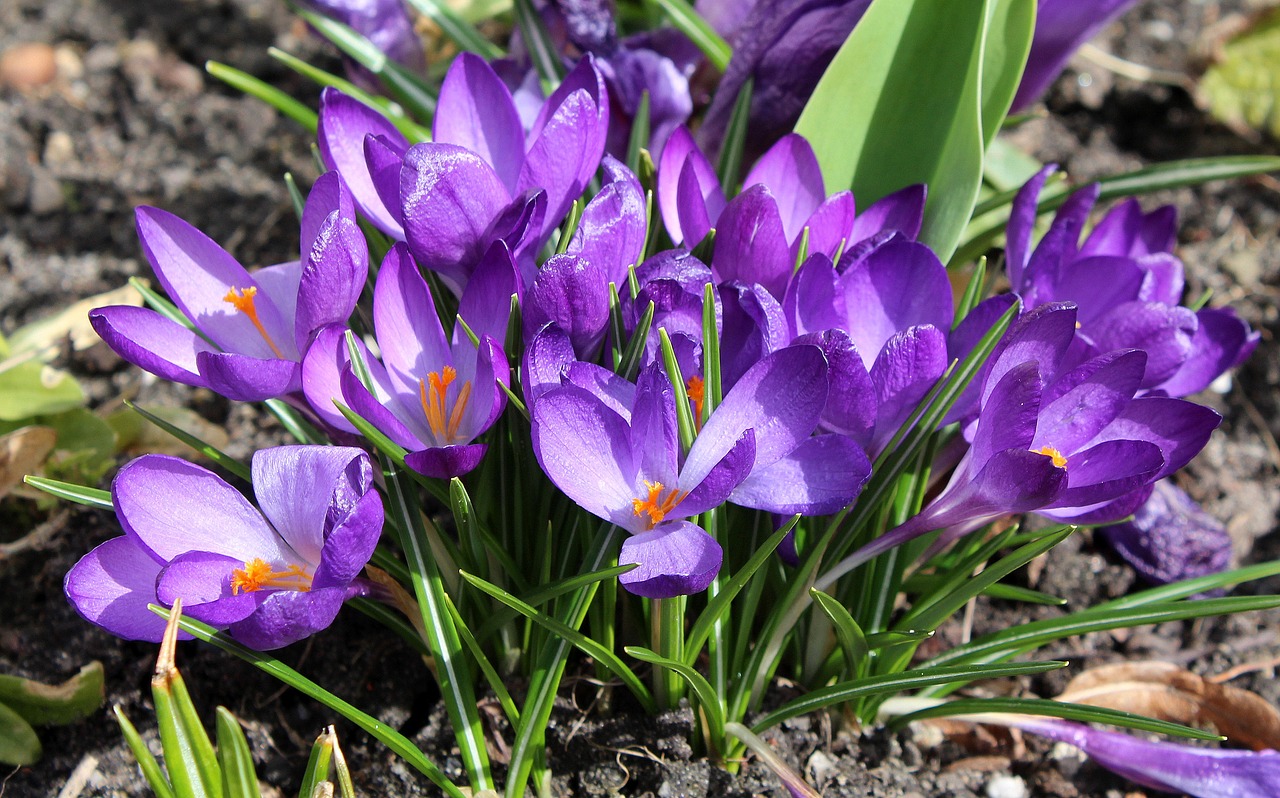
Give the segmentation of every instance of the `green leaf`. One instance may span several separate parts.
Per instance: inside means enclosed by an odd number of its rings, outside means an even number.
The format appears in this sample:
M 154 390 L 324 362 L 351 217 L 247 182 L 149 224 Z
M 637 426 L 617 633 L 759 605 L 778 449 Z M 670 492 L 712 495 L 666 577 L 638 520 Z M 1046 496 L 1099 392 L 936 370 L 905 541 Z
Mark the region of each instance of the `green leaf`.
M 0 704 L 0 763 L 5 765 L 20 766 L 31 765 L 38 761 L 42 753 L 40 741 L 31 725 L 18 714 L 4 704 Z
M 641 661 L 671 670 L 685 679 L 697 697 L 700 705 L 706 716 L 711 740 L 723 750 L 723 742 L 725 731 L 725 719 L 722 701 L 705 677 L 686 664 L 660 655 L 653 651 L 639 646 L 630 646 L 623 649 L 627 653 Z
M 731 197 L 735 193 L 741 178 L 740 174 L 747 134 L 753 88 L 753 80 L 749 79 L 743 83 L 736 98 L 725 134 L 717 165 L 717 174 L 726 194 Z
M 103 490 L 36 476 L 26 476 L 23 481 L 29 485 L 59 498 L 97 509 L 104 509 L 115 511 L 110 492 Z
M 964 683 L 985 679 L 1040 673 L 1067 667 L 1067 661 L 1046 661 L 995 665 L 924 668 L 917 668 L 897 673 L 838 683 L 815 691 L 787 702 L 758 720 L 752 727 L 752 731 L 759 733 L 785 720 L 858 698 L 889 693 L 895 693 L 932 685 Z
M 550 95 L 553 87 L 557 85 L 563 76 L 564 70 L 559 53 L 559 47 L 552 38 L 541 16 L 536 10 L 530 0 L 514 0 L 514 8 L 516 21 L 534 67 L 542 82 L 545 94 Z
M 990 698 L 976 698 L 951 701 L 896 717 L 888 725 L 891 730 L 901 729 L 912 721 L 965 714 L 1008 713 L 1054 717 L 1081 722 L 1093 722 L 1193 739 L 1215 741 L 1226 739 L 1219 735 L 1191 728 L 1183 725 L 1107 708 L 1042 699 Z
M 50 415 L 77 408 L 84 404 L 85 397 L 77 381 L 66 373 L 32 359 L 0 370 L 0 421 L 17 421 L 39 415 Z
M 203 441 L 157 414 L 126 401 L 125 405 L 151 423 L 206 457 L 217 465 L 246 482 L 251 481 L 251 469 L 207 442 Z
M 113 711 L 128 746 L 143 773 L 144 777 L 157 798 L 174 798 L 173 789 L 155 757 L 119 705 L 114 705 Z
M 462 578 L 478 589 L 575 646 L 613 671 L 634 694 L 649 713 L 656 712 L 656 706 L 647 688 L 628 666 L 615 654 L 580 632 L 513 596 L 499 587 L 471 574 L 462 572 Z
M 431 0 L 407 0 L 409 5 L 433 21 L 447 37 L 461 48 L 479 54 L 488 61 L 503 57 L 503 51 L 454 11 L 449 5 Z
M 206 71 L 211 75 L 247 95 L 257 98 L 300 124 L 314 134 L 318 126 L 318 116 L 316 112 L 284 92 L 242 71 L 221 63 L 210 60 L 205 63 Z
M 829 187 L 850 186 L 861 204 L 873 201 L 909 184 L 926 183 L 930 191 L 920 238 L 945 260 L 950 257 L 970 217 L 980 186 L 986 145 L 1007 110 L 1017 78 L 1011 76 L 1031 37 L 1032 0 L 987 0 L 983 3 L 948 0 L 875 0 L 833 60 L 802 113 L 795 129 L 812 143 Z M 984 88 L 991 96 L 984 103 Z
M 1251 128 L 1267 132 L 1280 139 L 1280 7 L 1273 10 L 1256 18 L 1253 23 L 1221 47 L 1215 60 L 1205 72 L 1199 83 L 1199 94 L 1213 116 L 1234 129 Z
M 104 698 L 104 680 L 102 663 L 95 661 L 83 666 L 77 674 L 59 685 L 50 685 L 9 675 L 0 675 L 0 702 L 32 724 L 38 725 L 55 724 L 68 724 L 92 714 L 102 705 Z
M 673 26 L 684 34 L 694 43 L 713 66 L 723 74 L 731 58 L 732 51 L 729 45 L 693 7 L 685 0 L 654 0 L 669 16 Z
M 810 595 L 818 606 L 826 615 L 834 626 L 848 672 L 853 679 L 861 678 L 865 673 L 869 649 L 866 635 L 846 608 L 831 596 L 816 589 L 810 589 Z
M 226 798 L 261 798 L 258 782 L 249 745 L 238 721 L 231 712 L 220 705 L 216 710 L 217 755 L 219 760 Z
M 329 726 L 316 740 L 311 750 L 307 766 L 303 776 L 302 783 L 299 793 L 299 798 L 311 798 L 320 784 L 328 780 L 330 767 L 337 744 L 336 732 L 333 726 Z
M 439 768 L 409 740 L 391 726 L 368 715 L 267 654 L 249 649 L 207 625 L 183 616 L 179 622 L 180 629 L 260 669 L 338 713 L 382 743 L 433 782 L 452 798 L 466 798 L 466 794 L 450 781 Z M 149 609 L 164 618 L 169 618 L 169 609 L 155 605 L 149 605 Z

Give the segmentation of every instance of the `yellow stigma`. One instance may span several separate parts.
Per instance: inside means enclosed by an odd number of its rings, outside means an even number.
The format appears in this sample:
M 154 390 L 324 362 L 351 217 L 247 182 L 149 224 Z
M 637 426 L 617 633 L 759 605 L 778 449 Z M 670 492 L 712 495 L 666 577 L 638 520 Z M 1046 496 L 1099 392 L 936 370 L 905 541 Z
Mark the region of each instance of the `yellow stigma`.
M 231 579 L 232 594 L 237 596 L 241 592 L 255 592 L 265 588 L 306 592 L 311 589 L 312 577 L 303 567 L 296 565 L 290 565 L 285 570 L 277 571 L 262 559 L 256 558 L 245 563 L 243 568 L 234 570 Z
M 689 399 L 693 405 L 693 415 L 695 428 L 700 430 L 702 422 L 702 418 L 705 398 L 705 390 L 703 378 L 700 376 L 693 376 L 688 379 L 686 386 L 686 392 Z
M 469 381 L 463 383 L 450 409 L 447 395 L 449 386 L 456 380 L 456 370 L 450 366 L 446 366 L 439 372 L 430 372 L 426 381 L 419 379 L 419 391 L 421 404 L 429 427 L 442 445 L 450 445 L 456 440 L 461 421 L 473 388 Z
M 1065 468 L 1068 462 L 1067 458 L 1058 449 L 1046 445 L 1031 451 L 1050 458 L 1054 466 L 1058 468 Z
M 255 299 L 257 292 L 257 288 L 252 286 L 244 289 L 232 287 L 222 299 L 231 305 L 239 312 L 247 316 L 277 358 L 284 359 L 285 357 L 273 341 L 260 320 L 256 308 Z
M 647 496 L 642 499 L 633 499 L 633 513 L 637 516 L 647 515 L 649 529 L 662 521 L 689 494 L 673 489 L 663 499 L 664 485 L 659 482 L 650 482 L 646 480 Z

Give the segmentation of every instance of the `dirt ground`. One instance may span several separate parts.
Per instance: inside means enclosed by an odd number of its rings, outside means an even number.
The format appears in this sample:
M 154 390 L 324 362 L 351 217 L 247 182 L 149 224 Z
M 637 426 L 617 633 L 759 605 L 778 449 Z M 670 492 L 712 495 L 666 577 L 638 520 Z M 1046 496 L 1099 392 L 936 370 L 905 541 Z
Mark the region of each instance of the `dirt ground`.
M 133 232 L 132 207 L 156 204 L 187 218 L 251 266 L 296 258 L 297 234 L 281 175 L 292 170 L 305 186 L 314 176 L 308 141 L 296 125 L 210 79 L 201 68 L 206 59 L 224 61 L 314 103 L 316 90 L 269 58 L 269 45 L 311 58 L 321 51 L 281 4 L 248 0 L 186 0 L 164 4 L 111 0 L 6 0 L 0 4 L 0 52 L 31 42 L 52 46 L 57 77 L 34 90 L 0 89 L 0 329 L 6 332 L 80 298 L 113 288 L 146 271 Z M 1258 351 L 1225 392 L 1202 397 L 1225 415 L 1224 426 L 1180 480 L 1183 487 L 1229 527 L 1240 563 L 1280 557 L 1280 535 L 1274 534 L 1280 499 L 1280 414 L 1277 291 L 1280 287 L 1280 182 L 1264 178 L 1175 191 L 1144 202 L 1174 202 L 1181 210 L 1180 253 L 1188 265 L 1191 296 L 1212 287 L 1215 304 L 1230 303 L 1264 335 Z M 1029 741 L 1029 754 L 1015 759 L 1006 747 L 974 752 L 907 733 L 852 735 L 819 718 L 799 718 L 768 737 L 825 796 L 966 797 L 990 794 L 996 780 L 1013 776 L 1031 796 L 1109 798 L 1135 794 L 1131 785 L 1061 749 Z M 1058 161 L 1078 181 L 1161 160 L 1232 153 L 1277 153 L 1275 141 L 1250 142 L 1204 117 L 1183 88 L 1119 78 L 1079 57 L 1048 98 L 1049 114 L 1021 125 L 1012 139 L 1041 159 Z M 61 596 L 62 577 L 78 556 L 119 531 L 105 514 L 71 508 L 55 513 L 43 544 L 0 560 L 0 671 L 58 682 L 94 658 L 106 666 L 109 704 L 119 704 L 154 744 L 147 686 L 154 647 L 117 641 L 80 620 Z M 689 713 L 646 718 L 620 711 L 605 718 L 592 708 L 593 685 L 571 681 L 551 725 L 557 794 L 661 797 L 785 795 L 778 783 L 754 762 L 733 777 L 694 757 L 688 745 Z M 354 613 L 344 613 L 336 627 L 318 640 L 287 649 L 281 658 L 422 744 L 448 770 L 458 769 L 426 670 L 392 635 Z M 334 716 L 255 670 L 193 643 L 181 647 L 178 661 L 203 711 L 225 704 L 247 724 L 261 778 L 287 796 L 296 792 L 311 740 Z M 1208 674 L 1280 657 L 1280 612 L 1087 636 L 1050 651 L 1082 667 L 1122 659 L 1159 658 Z M 74 770 L 87 774 L 65 797 L 149 795 L 106 708 L 81 725 L 41 730 L 46 756 L 37 766 L 0 773 L 0 797 L 58 796 Z M 1129 61 L 1178 73 L 1193 69 L 1216 27 L 1248 5 L 1242 2 L 1149 0 L 1098 39 L 1096 45 Z M 123 364 L 101 347 L 63 359 L 99 406 L 127 393 L 143 404 L 186 403 L 231 432 L 231 453 L 240 456 L 281 439 L 275 422 L 211 394 L 163 384 Z M 1128 591 L 1135 577 L 1114 557 L 1081 535 L 1054 550 L 1036 587 L 1083 605 Z M 389 752 L 357 730 L 338 724 L 361 795 L 430 796 L 435 792 Z M 0 503 L 0 543 L 13 541 L 42 519 L 28 502 Z M 979 616 L 980 631 L 1057 611 L 992 602 Z M 1273 669 L 1265 667 L 1232 682 L 1280 702 Z M 1059 690 L 1068 676 L 1056 674 L 1017 685 L 1047 696 Z M 1244 587 L 1244 592 L 1280 592 L 1275 581 Z

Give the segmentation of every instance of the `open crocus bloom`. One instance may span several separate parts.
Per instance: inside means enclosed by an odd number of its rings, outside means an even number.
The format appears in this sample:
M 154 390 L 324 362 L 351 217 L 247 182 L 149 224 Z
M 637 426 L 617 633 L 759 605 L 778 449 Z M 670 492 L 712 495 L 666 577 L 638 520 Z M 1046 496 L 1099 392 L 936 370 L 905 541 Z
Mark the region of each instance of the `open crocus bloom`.
M 66 576 L 63 589 L 78 613 L 120 637 L 159 642 L 165 622 L 146 608 L 149 603 L 169 605 L 181 597 L 185 615 L 226 630 L 248 646 L 262 650 L 284 646 L 330 626 L 345 599 L 363 594 L 367 587 L 356 578 L 375 548 L 384 521 L 382 500 L 374 488 L 372 466 L 365 452 L 347 447 L 295 446 L 260 450 L 253 455 L 252 474 L 260 511 L 218 476 L 200 466 L 169 456 L 146 454 L 123 467 L 112 484 L 113 502 L 126 535 L 104 542 L 79 561 Z
M 209 389 L 237 401 L 258 401 L 297 392 L 301 386 L 301 360 L 315 332 L 328 323 L 343 322 L 351 315 L 368 274 L 368 249 L 356 222 L 352 196 L 337 174 L 327 174 L 318 180 L 309 196 L 302 221 L 302 260 L 260 269 L 252 274 L 210 238 L 178 217 L 160 209 L 141 206 L 135 214 L 139 239 L 162 287 L 198 329 L 198 333 L 147 308 L 114 306 L 96 309 L 89 314 L 94 329 L 120 357 L 166 379 Z

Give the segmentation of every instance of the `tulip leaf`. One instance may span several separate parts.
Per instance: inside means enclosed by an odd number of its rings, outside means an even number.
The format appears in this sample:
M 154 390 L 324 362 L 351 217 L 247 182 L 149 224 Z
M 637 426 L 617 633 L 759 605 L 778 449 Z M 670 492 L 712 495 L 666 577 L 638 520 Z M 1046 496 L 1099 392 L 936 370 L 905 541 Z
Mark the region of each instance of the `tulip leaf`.
M 100 662 L 94 661 L 83 667 L 76 675 L 59 685 L 50 685 L 9 675 L 0 675 L 0 702 L 32 724 L 67 724 L 92 714 L 103 703 L 104 691 L 103 667 Z
M 30 765 L 38 761 L 42 752 L 40 741 L 31 725 L 12 709 L 0 703 L 0 764 L 16 766 Z
M 1220 55 L 1200 79 L 1199 94 L 1213 116 L 1236 130 L 1256 129 L 1268 132 L 1280 139 L 1280 9 L 1273 8 L 1221 48 Z
M 1033 0 L 991 0 L 960 3 L 949 0 L 875 0 L 833 60 L 802 113 L 795 129 L 812 143 L 828 186 L 850 186 L 862 206 L 909 184 L 926 183 L 930 191 L 920 238 L 946 260 L 952 253 L 970 217 L 981 184 L 985 149 L 1006 113 L 1023 66 L 1033 27 Z

